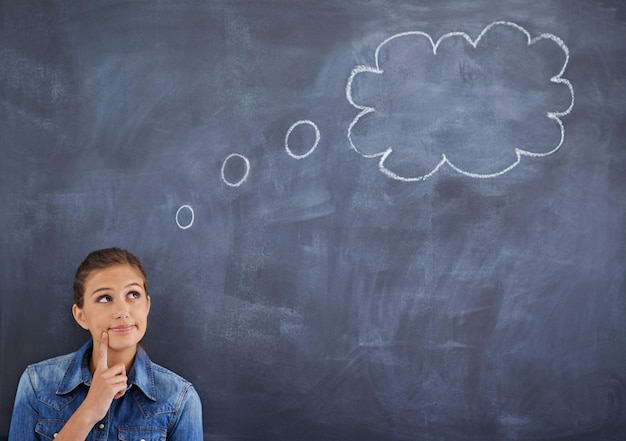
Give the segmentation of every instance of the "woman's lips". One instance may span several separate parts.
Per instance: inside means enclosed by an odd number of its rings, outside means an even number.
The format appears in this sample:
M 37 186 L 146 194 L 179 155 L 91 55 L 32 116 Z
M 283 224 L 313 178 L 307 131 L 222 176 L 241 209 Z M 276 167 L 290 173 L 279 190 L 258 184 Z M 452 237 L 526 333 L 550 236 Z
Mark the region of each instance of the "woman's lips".
M 132 331 L 134 329 L 134 325 L 120 325 L 113 327 L 109 328 L 110 331 L 117 333 L 124 333 Z

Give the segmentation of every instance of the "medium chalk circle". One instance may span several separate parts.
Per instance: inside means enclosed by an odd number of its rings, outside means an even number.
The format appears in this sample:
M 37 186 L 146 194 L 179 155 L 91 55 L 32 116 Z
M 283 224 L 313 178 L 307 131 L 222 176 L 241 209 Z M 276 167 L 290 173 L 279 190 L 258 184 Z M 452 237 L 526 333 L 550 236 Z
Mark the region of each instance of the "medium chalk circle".
M 232 187 L 236 187 L 240 186 L 244 182 L 245 182 L 249 174 L 250 168 L 250 163 L 248 159 L 243 155 L 234 153 L 228 156 L 224 161 L 222 165 L 221 172 L 221 176 L 223 181 L 228 185 Z M 234 158 L 238 158 L 243 160 L 245 166 L 245 170 L 242 177 L 238 181 L 232 182 L 228 180 L 225 176 L 225 170 L 227 163 L 233 160 Z
M 311 154 L 317 147 L 319 143 L 320 139 L 320 132 L 317 126 L 312 121 L 308 120 L 300 120 L 293 124 L 288 130 L 285 137 L 285 148 L 287 152 L 292 158 L 297 159 L 301 159 L 305 158 Z M 294 154 L 289 145 L 289 139 L 292 133 L 295 128 L 304 124 L 312 126 L 315 132 L 315 140 L 312 146 L 306 153 L 300 155 Z

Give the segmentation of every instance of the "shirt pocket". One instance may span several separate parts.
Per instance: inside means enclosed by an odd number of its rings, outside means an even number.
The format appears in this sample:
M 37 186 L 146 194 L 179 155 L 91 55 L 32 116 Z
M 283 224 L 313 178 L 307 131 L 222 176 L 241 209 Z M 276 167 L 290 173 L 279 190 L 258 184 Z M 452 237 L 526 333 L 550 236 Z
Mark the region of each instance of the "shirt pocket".
M 121 428 L 118 431 L 118 441 L 165 441 L 167 432 L 163 429 L 155 428 L 131 427 Z
M 39 419 L 36 425 L 35 432 L 41 437 L 38 439 L 47 440 L 53 440 L 63 427 L 67 421 L 59 420 L 49 420 Z

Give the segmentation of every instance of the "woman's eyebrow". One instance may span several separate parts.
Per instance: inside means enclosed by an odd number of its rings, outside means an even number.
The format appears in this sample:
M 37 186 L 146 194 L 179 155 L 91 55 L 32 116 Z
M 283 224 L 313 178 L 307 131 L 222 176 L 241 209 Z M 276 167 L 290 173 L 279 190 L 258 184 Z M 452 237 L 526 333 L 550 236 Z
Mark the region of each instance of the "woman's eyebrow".
M 91 296 L 93 296 L 100 292 L 107 291 L 111 291 L 115 290 L 111 287 L 102 287 L 97 289 L 91 293 Z M 127 289 L 131 287 L 136 286 L 143 289 L 143 285 L 137 282 L 132 282 L 124 286 L 124 289 Z
M 91 296 L 93 296 L 98 293 L 100 292 L 107 291 L 112 291 L 113 289 L 114 288 L 106 287 L 102 287 L 97 289 L 91 293 Z

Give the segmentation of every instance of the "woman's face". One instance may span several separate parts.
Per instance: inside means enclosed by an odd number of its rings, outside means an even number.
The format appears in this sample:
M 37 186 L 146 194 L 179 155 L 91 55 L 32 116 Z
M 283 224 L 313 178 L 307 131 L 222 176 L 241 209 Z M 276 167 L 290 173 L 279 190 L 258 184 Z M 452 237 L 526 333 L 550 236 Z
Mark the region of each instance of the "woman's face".
M 88 276 L 84 284 L 84 297 L 83 308 L 73 305 L 73 314 L 79 325 L 90 332 L 95 342 L 99 342 L 103 332 L 107 332 L 109 336 L 109 349 L 120 351 L 134 349 L 144 336 L 147 328 L 147 320 L 150 307 L 150 299 L 144 288 L 144 280 L 140 272 L 134 267 L 130 265 L 117 265 L 94 271 Z

